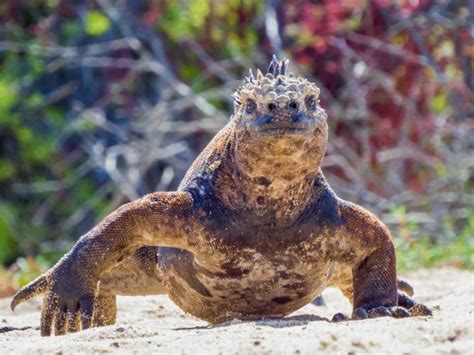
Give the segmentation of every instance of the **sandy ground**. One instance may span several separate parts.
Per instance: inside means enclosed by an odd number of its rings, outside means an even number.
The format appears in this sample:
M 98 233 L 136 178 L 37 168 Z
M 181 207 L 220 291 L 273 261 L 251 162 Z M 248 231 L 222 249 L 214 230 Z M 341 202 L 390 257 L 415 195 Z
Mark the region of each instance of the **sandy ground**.
M 8 309 L 9 299 L 0 299 L 0 354 L 21 353 L 75 354 L 80 353 L 141 353 L 188 354 L 209 353 L 238 354 L 267 353 L 284 354 L 334 353 L 354 354 L 363 353 L 474 354 L 474 272 L 451 269 L 419 270 L 406 276 L 415 287 L 417 299 L 434 308 L 434 316 L 429 318 L 391 319 L 382 318 L 368 320 L 331 323 L 327 320 L 337 311 L 350 312 L 350 305 L 337 290 L 329 289 L 324 292 L 326 306 L 308 305 L 284 319 L 249 322 L 234 321 L 223 325 L 211 327 L 205 322 L 184 313 L 165 296 L 143 297 L 123 297 L 119 299 L 119 317 L 116 325 L 53 338 L 42 338 L 39 334 L 39 299 L 17 307 L 15 314 Z

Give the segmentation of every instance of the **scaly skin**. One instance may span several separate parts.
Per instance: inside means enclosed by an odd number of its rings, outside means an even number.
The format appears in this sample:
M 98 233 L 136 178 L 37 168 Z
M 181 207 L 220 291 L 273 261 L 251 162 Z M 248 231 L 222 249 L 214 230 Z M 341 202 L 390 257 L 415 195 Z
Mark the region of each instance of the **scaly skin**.
M 41 315 L 41 335 L 63 334 L 95 326 L 114 324 L 116 314 L 116 295 L 168 294 L 175 303 L 185 311 L 214 324 L 235 318 L 249 320 L 267 317 L 282 317 L 307 304 L 329 286 L 337 286 L 353 302 L 353 319 L 382 316 L 401 317 L 432 314 L 427 307 L 416 303 L 410 297 L 413 291 L 407 283 L 397 280 L 394 246 L 389 232 L 380 220 L 361 207 L 338 198 L 327 183 L 320 168 L 326 149 L 328 130 L 325 111 L 318 105 L 319 89 L 312 83 L 285 72 L 286 63 L 274 58 L 265 77 L 259 70 L 256 79 L 251 75 L 235 95 L 235 112 L 229 123 L 210 143 L 193 164 L 176 192 L 156 192 L 121 207 L 81 238 L 76 244 L 53 268 L 19 291 L 13 298 L 12 307 L 36 295 L 45 294 Z M 335 314 L 334 321 L 348 319 L 345 315 Z

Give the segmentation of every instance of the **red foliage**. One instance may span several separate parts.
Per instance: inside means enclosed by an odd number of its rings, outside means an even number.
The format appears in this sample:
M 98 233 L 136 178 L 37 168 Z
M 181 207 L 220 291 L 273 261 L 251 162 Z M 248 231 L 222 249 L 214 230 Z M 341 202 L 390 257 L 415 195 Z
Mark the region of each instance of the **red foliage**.
M 448 106 L 453 104 L 452 97 L 456 95 L 458 104 L 467 107 L 470 93 L 462 74 L 447 76 L 447 70 L 462 68 L 461 57 L 456 55 L 469 36 L 467 26 L 453 29 L 427 23 L 426 11 L 437 5 L 429 1 L 394 1 L 379 0 L 331 1 L 327 0 L 316 3 L 309 1 L 300 1 L 282 8 L 284 26 L 298 23 L 298 31 L 293 30 L 288 35 L 288 48 L 299 63 L 305 65 L 333 98 L 323 97 L 322 101 L 339 100 L 344 109 L 348 103 L 364 101 L 363 117 L 351 118 L 351 110 L 333 110 L 328 105 L 330 118 L 336 122 L 336 132 L 361 156 L 363 143 L 356 133 L 365 126 L 369 133 L 370 151 L 370 160 L 376 172 L 381 170 L 377 157 L 379 152 L 396 147 L 402 144 L 417 147 L 426 155 L 436 157 L 436 152 L 431 149 L 427 141 L 437 128 L 436 121 L 438 116 L 449 110 Z M 432 177 L 422 169 L 423 162 L 405 158 L 404 181 L 415 191 L 420 191 Z M 368 185 L 377 186 L 378 177 L 374 175 Z

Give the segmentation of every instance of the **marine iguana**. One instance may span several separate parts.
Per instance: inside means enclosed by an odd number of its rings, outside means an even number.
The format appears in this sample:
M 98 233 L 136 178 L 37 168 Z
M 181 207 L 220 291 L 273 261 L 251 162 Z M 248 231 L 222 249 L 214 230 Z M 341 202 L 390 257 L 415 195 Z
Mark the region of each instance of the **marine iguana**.
M 44 294 L 41 316 L 41 335 L 48 336 L 53 332 L 58 335 L 98 326 L 114 324 L 116 315 L 116 295 L 167 294 L 182 310 L 213 324 L 233 319 L 250 320 L 285 316 L 310 302 L 328 286 L 338 287 L 353 304 L 352 319 L 383 316 L 402 317 L 431 314 L 429 308 L 412 300 L 413 289 L 407 283 L 397 280 L 394 244 L 385 225 L 371 213 L 356 204 L 340 199 L 329 186 L 321 170 L 321 163 L 325 154 L 328 135 L 327 115 L 319 103 L 319 89 L 313 82 L 286 72 L 288 61 L 280 61 L 274 56 L 265 76 L 259 69 L 255 78 L 251 70 L 245 82 L 234 95 L 234 112 L 230 121 L 212 140 L 194 162 L 176 191 L 152 193 L 120 207 L 89 232 L 81 237 L 71 250 L 51 269 L 18 291 L 12 301 L 11 307 L 40 294 Z M 335 321 L 349 319 L 339 312 L 333 317 Z

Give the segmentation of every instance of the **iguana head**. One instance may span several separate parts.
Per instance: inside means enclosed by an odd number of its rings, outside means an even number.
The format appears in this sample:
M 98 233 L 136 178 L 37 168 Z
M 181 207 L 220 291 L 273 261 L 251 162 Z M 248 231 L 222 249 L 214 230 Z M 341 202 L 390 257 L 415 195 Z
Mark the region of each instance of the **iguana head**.
M 236 154 L 240 161 L 258 158 L 260 162 L 268 161 L 268 168 L 275 172 L 271 164 L 287 165 L 294 169 L 301 159 L 311 159 L 305 164 L 319 167 L 326 148 L 327 134 L 326 112 L 319 106 L 318 100 L 320 91 L 315 84 L 302 77 L 287 72 L 288 60 L 280 61 L 274 56 L 265 75 L 258 69 L 255 78 L 251 70 L 243 85 L 234 93 L 235 105 L 233 119 L 235 123 L 235 132 Z
M 326 114 L 319 106 L 318 101 L 320 90 L 315 84 L 302 77 L 298 77 L 291 73 L 286 73 L 289 60 L 279 61 L 274 55 L 265 76 L 258 70 L 255 78 L 251 70 L 245 80 L 245 84 L 239 88 L 234 95 L 235 109 L 234 117 L 237 121 L 238 129 L 245 129 L 251 132 L 254 136 L 312 134 L 315 128 L 326 120 Z

